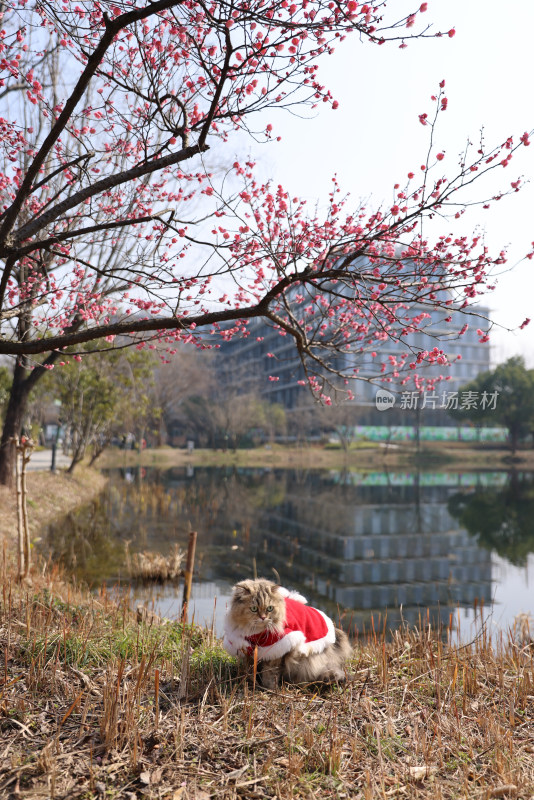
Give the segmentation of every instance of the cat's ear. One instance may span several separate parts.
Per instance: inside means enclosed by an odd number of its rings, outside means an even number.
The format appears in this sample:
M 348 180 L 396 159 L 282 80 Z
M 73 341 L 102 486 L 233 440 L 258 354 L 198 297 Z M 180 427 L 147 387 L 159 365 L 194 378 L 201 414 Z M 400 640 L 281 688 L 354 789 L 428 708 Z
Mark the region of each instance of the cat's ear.
M 235 599 L 242 599 L 246 597 L 251 595 L 252 593 L 247 581 L 244 581 L 237 584 L 233 587 L 233 595 Z
M 278 590 L 282 587 L 278 584 L 273 583 L 271 586 L 271 592 L 274 593 L 278 593 Z

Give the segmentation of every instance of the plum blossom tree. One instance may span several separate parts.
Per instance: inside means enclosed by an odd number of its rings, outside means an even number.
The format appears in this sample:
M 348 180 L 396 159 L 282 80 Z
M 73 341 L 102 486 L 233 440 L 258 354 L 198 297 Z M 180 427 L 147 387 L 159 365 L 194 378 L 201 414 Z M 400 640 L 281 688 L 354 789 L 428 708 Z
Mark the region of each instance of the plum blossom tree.
M 0 483 L 12 481 L 14 454 L 10 441 L 19 431 L 29 393 L 45 371 L 82 357 L 86 342 L 128 343 L 141 348 L 163 342 L 171 355 L 181 342 L 195 342 L 201 347 L 216 345 L 217 336 L 247 335 L 247 321 L 262 316 L 292 338 L 306 369 L 306 380 L 316 395 L 329 403 L 328 383 L 357 377 L 362 352 L 379 353 L 379 344 L 389 337 L 402 338 L 428 325 L 430 309 L 441 309 L 451 322 L 458 305 L 464 313 L 488 281 L 491 266 L 505 262 L 504 252 L 491 258 L 479 237 L 441 235 L 432 243 L 423 232 L 422 221 L 434 215 L 463 214 L 463 193 L 479 175 L 508 165 L 517 146 L 528 145 L 528 133 L 488 151 L 483 143 L 446 174 L 444 153 L 433 148 L 436 119 L 448 106 L 443 83 L 433 101 L 434 112 L 418 117 L 430 132 L 428 152 L 420 167 L 395 187 L 395 201 L 382 209 L 350 208 L 335 182 L 325 214 L 308 213 L 306 205 L 282 188 L 259 182 L 252 161 L 236 162 L 227 176 L 210 171 L 209 162 L 234 146 L 234 136 L 243 131 L 262 141 L 275 138 L 269 110 L 337 105 L 317 75 L 319 64 L 348 33 L 379 46 L 389 40 L 403 47 L 412 38 L 438 35 L 420 23 L 426 3 L 401 20 L 387 20 L 386 2 L 360 4 L 354 0 L 85 0 L 61 3 L 51 0 L 7 0 L 1 4 L 0 59 L 0 259 L 0 353 L 14 357 L 13 379 L 0 448 Z M 423 363 L 448 363 L 444 350 L 407 353 L 377 370 L 386 379 L 408 371 L 416 376 Z M 520 189 L 513 180 L 509 192 Z

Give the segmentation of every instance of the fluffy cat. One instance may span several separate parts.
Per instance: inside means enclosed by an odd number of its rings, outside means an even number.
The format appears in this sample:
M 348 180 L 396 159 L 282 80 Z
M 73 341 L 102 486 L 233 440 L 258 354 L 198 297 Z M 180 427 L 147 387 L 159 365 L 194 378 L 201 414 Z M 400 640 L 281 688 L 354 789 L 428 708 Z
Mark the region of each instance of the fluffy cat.
M 258 651 L 258 661 L 262 684 L 267 688 L 275 689 L 281 679 L 297 684 L 321 681 L 340 681 L 345 679 L 344 663 L 352 655 L 352 648 L 345 633 L 334 626 L 332 620 L 317 609 L 307 606 L 305 598 L 266 579 L 240 581 L 233 588 L 232 601 L 225 620 L 224 646 L 231 655 L 252 655 L 256 646 Z

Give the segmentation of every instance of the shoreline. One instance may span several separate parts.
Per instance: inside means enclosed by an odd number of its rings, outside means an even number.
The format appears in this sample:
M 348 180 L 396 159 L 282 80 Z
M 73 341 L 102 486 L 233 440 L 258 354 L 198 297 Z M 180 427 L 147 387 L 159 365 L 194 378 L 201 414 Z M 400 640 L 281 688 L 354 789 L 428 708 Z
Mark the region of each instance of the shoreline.
M 137 466 L 169 468 L 173 466 L 329 469 L 356 471 L 385 471 L 395 469 L 406 469 L 462 471 L 469 470 L 508 469 L 534 470 L 534 450 L 521 450 L 513 458 L 508 448 L 489 446 L 472 447 L 471 443 L 441 443 L 430 446 L 423 445 L 418 453 L 415 447 L 406 444 L 384 447 L 365 443 L 346 452 L 326 446 L 312 445 L 302 447 L 279 445 L 232 451 L 198 449 L 190 453 L 185 449 L 166 447 L 147 449 L 141 452 L 114 448 L 104 451 L 95 466 L 100 469 Z
M 59 468 L 54 474 L 47 469 L 30 471 L 26 475 L 28 518 L 31 539 L 35 541 L 49 524 L 62 519 L 69 513 L 91 502 L 105 487 L 107 479 L 98 468 L 89 468 L 81 464 L 71 476 Z M 0 538 L 9 543 L 15 541 L 17 534 L 17 524 L 16 491 L 0 485 Z

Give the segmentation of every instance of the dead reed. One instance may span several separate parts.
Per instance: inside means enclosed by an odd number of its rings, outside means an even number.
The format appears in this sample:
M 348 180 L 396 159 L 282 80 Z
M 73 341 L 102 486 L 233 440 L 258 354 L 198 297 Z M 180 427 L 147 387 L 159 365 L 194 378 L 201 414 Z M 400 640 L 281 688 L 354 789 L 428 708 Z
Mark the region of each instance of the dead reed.
M 148 551 L 138 552 L 131 555 L 127 547 L 126 553 L 127 567 L 131 578 L 135 580 L 160 582 L 173 581 L 184 575 L 183 570 L 184 553 L 175 544 L 168 555 L 157 552 Z
M 53 574 L 32 577 L 31 586 L 17 584 L 4 564 L 0 605 L 0 797 L 63 798 L 161 798 L 167 800 L 222 798 L 363 798 L 531 798 L 534 793 L 534 692 L 533 649 L 527 624 L 494 641 L 484 628 L 472 644 L 452 646 L 452 627 L 439 637 L 423 620 L 418 630 L 397 631 L 388 641 L 377 633 L 358 645 L 347 682 L 343 687 L 297 689 L 286 686 L 274 695 L 249 682 L 209 629 L 137 618 L 119 598 L 103 591 L 99 597 L 87 596 Z

